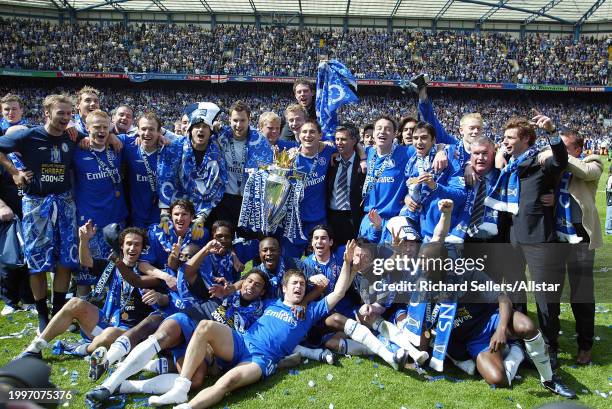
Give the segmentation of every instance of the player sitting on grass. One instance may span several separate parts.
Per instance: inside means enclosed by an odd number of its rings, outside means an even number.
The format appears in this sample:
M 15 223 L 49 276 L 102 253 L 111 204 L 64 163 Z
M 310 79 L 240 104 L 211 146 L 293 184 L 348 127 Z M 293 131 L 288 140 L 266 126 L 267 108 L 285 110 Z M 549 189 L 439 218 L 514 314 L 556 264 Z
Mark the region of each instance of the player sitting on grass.
M 81 264 L 100 276 L 106 268 L 113 268 L 112 280 L 104 306 L 100 309 L 94 305 L 77 297 L 71 299 L 53 318 L 42 333 L 36 337 L 19 357 L 30 356 L 41 358 L 41 351 L 46 348 L 51 340 L 65 332 L 75 319 L 79 323 L 83 337 L 89 341 L 95 338 L 95 342 L 80 344 L 73 354 L 85 356 L 92 352 L 100 345 L 108 346 L 119 336 L 142 320 L 152 311 L 150 307 L 143 303 L 141 292 L 123 280 L 123 275 L 131 273 L 140 279 L 143 288 L 155 288 L 161 283 L 157 278 L 137 275 L 137 263 L 147 239 L 145 232 L 137 228 L 128 228 L 122 231 L 119 238 L 121 244 L 122 258 L 117 258 L 113 265 L 107 260 L 93 259 L 89 250 L 89 239 L 95 235 L 95 228 L 91 220 L 79 228 L 80 243 L 79 248 L 79 256 Z
M 213 385 L 203 390 L 188 404 L 180 405 L 179 408 L 204 408 L 216 404 L 229 392 L 256 382 L 262 378 L 268 377 L 274 373 L 278 362 L 285 356 L 289 355 L 303 338 L 314 323 L 325 317 L 344 296 L 354 277 L 351 268 L 356 243 L 352 241 L 347 244 L 342 269 L 333 292 L 321 300 L 308 303 L 304 320 L 298 320 L 291 309 L 301 306 L 306 290 L 306 278 L 300 270 L 288 270 L 283 277 L 284 300 L 278 300 L 267 307 L 262 317 L 243 335 L 221 324 L 211 321 L 201 321 L 188 347 L 186 359 L 201 360 L 203 356 L 193 356 L 201 344 L 210 344 L 218 360 L 232 368 L 227 372 Z M 190 386 L 189 378 L 182 375 L 176 381 L 171 391 L 162 396 L 149 398 L 149 404 L 162 405 L 185 402 Z

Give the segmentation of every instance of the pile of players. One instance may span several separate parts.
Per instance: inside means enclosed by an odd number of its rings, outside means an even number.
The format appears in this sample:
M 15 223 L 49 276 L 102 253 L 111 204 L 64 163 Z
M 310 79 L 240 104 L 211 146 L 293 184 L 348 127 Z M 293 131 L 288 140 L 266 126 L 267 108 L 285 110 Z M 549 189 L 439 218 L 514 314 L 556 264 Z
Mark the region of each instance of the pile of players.
M 306 81 L 294 85 L 296 103 L 286 108 L 283 119 L 271 112 L 260 115 L 258 129 L 249 126 L 251 108 L 238 100 L 229 109 L 229 125 L 216 122 L 220 107 L 210 102 L 195 103 L 184 110 L 185 136 L 165 130 L 154 112 L 145 112 L 135 121 L 130 106 L 118 106 L 110 116 L 99 108 L 99 92 L 86 86 L 76 95 L 77 115 L 73 115 L 73 100 L 65 95 L 49 95 L 43 103 L 46 121 L 43 126 L 26 127 L 6 116 L 0 141 L 0 161 L 19 198 L 24 241 L 24 253 L 39 320 L 39 333 L 21 355 L 38 356 L 76 321 L 84 339 L 79 343 L 60 342 L 53 347 L 67 354 L 89 357 L 91 379 L 98 380 L 111 366 L 120 363 L 101 385 L 87 392 L 87 401 L 96 407 L 116 393 L 149 393 L 151 405 L 179 404 L 179 408 L 205 408 L 221 400 L 226 393 L 265 378 L 303 356 L 333 365 L 337 354 L 375 354 L 396 369 L 427 363 L 430 342 L 444 346 L 442 357 L 434 347 L 429 365 L 441 371 L 446 354 L 470 374 L 476 369 L 490 385 L 509 386 L 526 354 L 539 373 L 543 387 L 570 399 L 576 395 L 552 373 L 557 364 L 560 294 L 536 293 L 540 331 L 526 315 L 522 297 L 512 303 L 513 294 L 491 291 L 476 294 L 430 294 L 420 299 L 427 323 L 415 332 L 411 296 L 375 289 L 374 281 L 426 280 L 449 283 L 458 276 L 434 267 L 389 271 L 379 280 L 372 276 L 372 261 L 398 253 L 412 259 L 441 260 L 482 256 L 470 253 L 468 244 L 510 243 L 502 259 L 512 266 L 500 273 L 493 264 L 483 271 L 470 270 L 460 278 L 466 281 L 514 282 L 524 280 L 526 264 L 534 281 L 560 280 L 570 268 L 570 287 L 583 289 L 592 298 L 572 303 L 577 322 L 580 364 L 591 360 L 594 319 L 592 268 L 595 248 L 601 245 L 601 229 L 593 199 L 602 167 L 598 157 L 581 156 L 581 137 L 567 129 L 560 135 L 549 117 L 510 118 L 504 127 L 503 149 L 482 135 L 482 117 L 474 112 L 461 118 L 460 139 L 448 134 L 437 120 L 425 84 L 416 84 L 421 119 L 380 117 L 361 137 L 357 126 L 344 123 L 337 128 L 334 141 L 324 141 L 312 107 L 312 89 Z M 291 150 L 294 170 L 305 182 L 299 206 L 301 237 L 289 237 L 283 230 L 267 235 L 237 227 L 246 182 L 260 166 L 272 163 L 274 150 Z M 54 271 L 52 319 L 48 318 L 46 272 Z M 157 377 L 137 381 L 127 379 L 142 370 L 157 372 Z M 214 385 L 199 391 L 205 375 L 221 375 Z M 72 275 L 77 285 L 76 295 L 65 302 Z M 2 107 L 21 104 L 17 97 L 6 96 Z M 450 304 L 452 331 L 442 330 Z M 187 404 L 189 391 L 198 394 Z

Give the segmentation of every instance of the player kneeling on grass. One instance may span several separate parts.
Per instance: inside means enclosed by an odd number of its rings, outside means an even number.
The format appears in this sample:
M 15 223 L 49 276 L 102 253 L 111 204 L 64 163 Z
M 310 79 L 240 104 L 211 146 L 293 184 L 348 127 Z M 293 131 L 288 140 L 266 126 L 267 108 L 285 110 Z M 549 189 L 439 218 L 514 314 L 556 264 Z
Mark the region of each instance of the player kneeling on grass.
M 575 398 L 576 394 L 553 375 L 549 355 L 542 335 L 528 316 L 512 309 L 512 303 L 506 294 L 494 291 L 470 291 L 474 284 L 484 284 L 488 281 L 493 282 L 483 271 L 472 269 L 460 275 L 437 268 L 438 263 L 428 261 L 438 259 L 447 260 L 448 254 L 444 241 L 450 227 L 450 213 L 442 211 L 441 238 L 422 248 L 421 255 L 424 259 L 424 265 L 434 267 L 425 271 L 424 278 L 432 283 L 468 283 L 468 292 L 455 292 L 453 296 L 457 301 L 456 312 L 448 348 L 448 353 L 461 355 L 466 349 L 471 358 L 475 360 L 478 371 L 488 384 L 500 387 L 510 386 L 520 363 L 524 358 L 522 350 L 518 345 L 509 345 L 509 352 L 504 360 L 503 352 L 509 340 L 523 340 L 527 351 L 540 375 L 542 385 L 554 393 L 567 398 Z M 432 313 L 434 319 L 439 313 L 439 308 L 435 306 Z
M 229 392 L 256 382 L 261 379 L 271 376 L 275 371 L 277 363 L 284 357 L 292 353 L 295 347 L 304 337 L 313 324 L 326 316 L 344 296 L 354 277 L 351 268 L 356 243 L 352 241 L 347 244 L 341 272 L 333 292 L 321 300 L 308 303 L 304 320 L 298 320 L 291 309 L 301 306 L 306 290 L 306 278 L 300 270 L 289 270 L 285 272 L 282 283 L 284 299 L 273 302 L 265 310 L 263 316 L 256 321 L 244 335 L 237 332 L 220 323 L 209 321 L 202 321 L 196 330 L 187 350 L 186 361 L 192 350 L 196 348 L 195 344 L 208 343 L 212 348 L 217 359 L 232 368 L 217 380 L 215 384 L 202 390 L 189 404 L 179 405 L 179 408 L 204 408 L 216 404 Z M 149 399 L 150 404 L 159 406 L 187 401 L 191 381 L 184 377 L 178 377 L 171 391 L 159 397 L 155 396 Z
M 67 331 L 69 327 L 75 319 L 80 325 L 82 336 L 87 340 L 95 341 L 78 345 L 72 354 L 84 356 L 88 355 L 101 345 L 109 346 L 113 341 L 128 329 L 137 324 L 151 312 L 151 308 L 143 303 L 140 291 L 123 280 L 123 274 L 132 274 L 137 275 L 137 263 L 147 239 L 145 232 L 140 229 L 131 227 L 122 231 L 119 237 L 121 247 L 122 257 L 113 262 L 105 260 L 93 259 L 89 250 L 89 239 L 95 235 L 95 228 L 91 220 L 79 228 L 80 243 L 79 248 L 79 256 L 81 264 L 100 276 L 106 268 L 113 268 L 112 280 L 104 306 L 100 309 L 94 305 L 79 298 L 71 298 L 53 318 L 42 333 L 36 337 L 19 357 L 29 356 L 42 357 L 41 351 L 46 348 L 51 340 Z M 160 284 L 159 280 L 153 277 L 141 276 L 144 286 L 149 288 L 156 287 Z

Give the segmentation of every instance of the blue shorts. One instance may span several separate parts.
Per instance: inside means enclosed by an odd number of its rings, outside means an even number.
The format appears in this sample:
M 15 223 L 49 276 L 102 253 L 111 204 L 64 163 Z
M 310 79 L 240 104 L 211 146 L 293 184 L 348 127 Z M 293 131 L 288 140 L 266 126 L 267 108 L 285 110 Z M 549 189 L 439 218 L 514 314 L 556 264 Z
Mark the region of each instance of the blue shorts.
M 72 269 L 78 268 L 78 244 L 76 218 L 76 207 L 69 191 L 59 195 L 49 195 L 45 197 L 24 196 L 22 202 L 23 218 L 22 223 L 24 239 L 24 255 L 31 274 L 36 274 L 49 271 L 53 271 L 56 264 Z
M 476 359 L 479 353 L 489 349 L 490 341 L 497 328 L 499 321 L 499 312 L 495 312 L 490 318 L 479 334 L 475 338 L 471 340 L 466 343 L 466 347 L 470 356 L 474 359 Z
M 265 379 L 275 373 L 277 365 L 272 360 L 267 358 L 262 354 L 250 352 L 245 342 L 243 335 L 236 331 L 232 330 L 233 343 L 234 351 L 232 360 L 230 362 L 217 358 L 216 360 L 218 365 L 222 370 L 226 371 L 244 362 L 251 362 L 255 363 L 260 367 L 262 374 L 262 379 Z
M 84 333 L 82 329 L 80 331 L 82 338 L 88 341 L 92 341 L 97 335 L 105 329 L 110 327 L 114 327 L 126 330 L 126 331 L 131 328 L 130 326 L 121 321 L 118 324 L 120 325 L 114 325 L 108 322 L 105 317 L 103 311 L 99 309 L 98 312 L 98 320 L 92 334 L 94 338 L 90 338 L 90 336 Z
M 196 327 L 196 325 L 192 319 L 185 313 L 180 312 L 171 315 L 164 320 L 173 320 L 177 322 L 181 329 L 182 334 L 184 338 L 184 342 L 178 346 L 170 348 L 171 353 L 172 352 L 175 364 L 176 364 L 177 360 L 184 356 L 185 356 L 187 346 L 192 337 L 194 331 Z

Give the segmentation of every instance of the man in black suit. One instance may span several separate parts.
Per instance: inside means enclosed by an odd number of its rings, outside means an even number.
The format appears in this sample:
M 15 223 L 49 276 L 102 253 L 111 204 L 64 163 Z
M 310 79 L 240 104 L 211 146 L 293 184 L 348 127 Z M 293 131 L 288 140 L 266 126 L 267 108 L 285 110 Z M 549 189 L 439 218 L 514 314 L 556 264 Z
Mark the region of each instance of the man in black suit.
M 505 125 L 503 142 L 508 158 L 513 158 L 507 167 L 511 166 L 513 160 L 520 162 L 514 173 L 518 175 L 520 181 L 518 207 L 508 212 L 500 212 L 500 228 L 509 232 L 509 239 L 513 252 L 506 256 L 507 269 L 503 272 L 507 282 L 525 281 L 525 267 L 528 266 L 532 281 L 539 283 L 559 283 L 563 280 L 561 260 L 557 243 L 554 207 L 546 206 L 541 199 L 543 195 L 555 191 L 560 176 L 568 164 L 568 153 L 552 121 L 544 115 L 536 115 L 530 122 L 525 118 L 511 118 Z M 551 356 L 551 364 L 555 369 L 557 360 L 560 305 L 559 307 L 560 293 L 554 292 L 535 291 L 538 314 L 538 319 Z M 541 165 L 539 162 L 537 152 L 534 147 L 536 139 L 535 126 L 546 132 L 552 153 Z M 516 294 L 510 294 L 514 302 L 525 303 L 523 290 L 520 299 L 515 299 Z M 523 160 L 526 154 L 535 150 L 534 154 Z M 524 304 L 519 307 L 525 311 Z
M 338 243 L 344 244 L 349 240 L 357 237 L 361 220 L 364 214 L 362 203 L 362 190 L 366 175 L 360 171 L 360 158 L 355 149 L 359 139 L 359 131 L 353 124 L 343 123 L 337 129 L 335 135 L 335 142 L 339 155 L 334 165 L 330 166 L 327 177 L 327 221 L 334 232 Z

